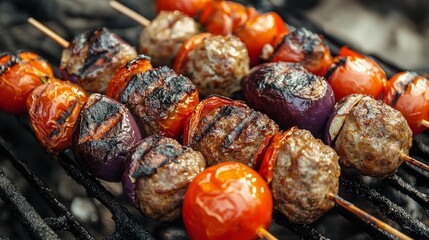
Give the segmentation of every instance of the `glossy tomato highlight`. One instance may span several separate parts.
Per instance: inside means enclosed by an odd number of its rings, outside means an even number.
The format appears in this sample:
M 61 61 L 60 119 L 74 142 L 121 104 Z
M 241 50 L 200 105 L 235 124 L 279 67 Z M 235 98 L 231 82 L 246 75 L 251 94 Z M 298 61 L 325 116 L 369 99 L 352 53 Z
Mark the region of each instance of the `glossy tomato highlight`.
M 184 199 L 182 216 L 187 232 L 191 239 L 196 239 L 200 240 L 207 239 L 256 239 L 257 235 L 258 229 L 262 228 L 267 229 L 271 223 L 273 205 L 272 196 L 268 186 L 261 176 L 254 170 L 240 163 L 232 162 L 225 162 L 208 168 L 203 171 L 193 180 L 189 186 Z
M 36 54 L 31 52 L 19 52 L 15 53 L 5 53 L 0 56 L 0 110 L 15 114 L 22 114 L 27 111 L 26 102 L 28 96 L 34 88 L 42 84 L 45 79 L 53 76 L 53 72 L 49 64 L 43 59 Z
M 386 82 L 386 75 L 382 68 L 374 61 L 368 57 L 362 55 L 351 50 L 346 47 L 340 49 L 340 54 L 334 58 L 334 62 L 326 73 L 325 77 L 331 86 L 334 92 L 336 101 L 350 94 L 363 94 L 371 96 L 378 99 L 384 89 Z
M 407 122 L 414 134 L 417 134 L 427 129 L 420 123 L 424 120 L 429 120 L 429 80 L 426 78 L 410 72 L 401 72 L 396 74 L 388 81 L 385 89 L 385 93 L 382 100 L 389 105 L 400 111 L 407 121 Z

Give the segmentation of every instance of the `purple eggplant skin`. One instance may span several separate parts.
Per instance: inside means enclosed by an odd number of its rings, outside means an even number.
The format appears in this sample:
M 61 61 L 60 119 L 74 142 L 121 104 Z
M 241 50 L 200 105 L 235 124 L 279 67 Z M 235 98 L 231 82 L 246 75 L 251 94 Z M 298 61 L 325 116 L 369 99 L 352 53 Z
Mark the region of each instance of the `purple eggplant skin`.
M 87 102 L 83 107 L 76 123 L 72 138 L 72 148 L 77 162 L 87 171 L 96 177 L 108 181 L 120 181 L 122 175 L 125 158 L 132 146 L 139 142 L 142 138 L 137 124 L 130 112 L 124 105 L 106 96 L 100 94 L 94 93 L 89 98 Z
M 333 90 L 323 77 L 317 76 L 307 71 L 298 63 L 275 62 L 262 64 L 253 68 L 248 76 L 243 82 L 243 94 L 249 106 L 261 112 L 266 114 L 271 118 L 285 130 L 294 126 L 308 130 L 316 137 L 320 137 L 323 135 L 326 123 L 335 104 L 335 100 Z

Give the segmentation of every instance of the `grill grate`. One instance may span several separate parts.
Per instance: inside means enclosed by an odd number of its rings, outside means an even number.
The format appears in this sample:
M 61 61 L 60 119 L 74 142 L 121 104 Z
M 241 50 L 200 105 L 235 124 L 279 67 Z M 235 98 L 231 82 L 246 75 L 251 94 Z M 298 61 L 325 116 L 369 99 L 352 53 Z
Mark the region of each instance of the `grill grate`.
M 14 166 L 37 191 L 57 217 L 47 217 L 43 219 L 26 200 L 19 191 L 6 177 L 0 169 L 0 195 L 3 200 L 8 203 L 28 231 L 32 238 L 39 239 L 57 239 L 56 231 L 68 231 L 78 239 L 95 239 L 88 231 L 56 196 L 53 190 L 40 178 L 34 173 L 19 154 L 10 139 L 12 136 L 0 135 L 0 145 L 6 152 Z M 49 156 L 57 161 L 74 180 L 78 184 L 85 188 L 89 196 L 98 199 L 111 213 L 117 230 L 105 239 L 154 239 L 153 235 L 97 180 L 81 169 L 74 161 L 72 156 L 66 152 L 57 157 Z M 404 230 L 404 232 L 417 239 L 429 239 L 429 228 L 420 221 L 412 217 L 402 208 L 397 205 L 374 189 L 363 184 L 361 180 L 343 174 L 340 182 L 343 188 L 355 196 L 360 196 L 370 202 L 379 212 L 398 223 Z M 298 11 L 294 11 L 283 9 L 277 12 L 291 25 L 297 27 L 306 27 L 313 31 L 322 33 L 330 46 L 333 53 L 337 53 L 340 46 L 347 44 L 326 33 L 300 15 Z M 408 183 L 401 177 L 397 175 L 392 175 L 381 182 L 396 189 L 413 199 L 423 207 L 424 211 L 428 215 L 429 199 L 427 195 Z M 330 239 L 318 231 L 318 224 L 304 225 L 290 223 L 281 213 L 274 211 L 273 218 L 276 223 L 295 232 L 301 239 Z M 347 219 L 354 223 L 372 237 L 376 239 L 396 239 L 393 235 L 369 223 L 365 222 L 346 211 L 340 205 L 333 208 Z M 401 176 L 408 174 L 413 176 L 418 183 L 428 183 L 429 174 L 406 163 L 401 168 Z M 389 76 L 398 71 L 398 68 L 373 56 L 381 65 Z M 27 121 L 16 120 L 27 131 L 31 131 Z M 418 156 L 425 156 L 426 153 L 418 151 L 412 153 Z M 418 146 L 422 142 L 417 142 Z

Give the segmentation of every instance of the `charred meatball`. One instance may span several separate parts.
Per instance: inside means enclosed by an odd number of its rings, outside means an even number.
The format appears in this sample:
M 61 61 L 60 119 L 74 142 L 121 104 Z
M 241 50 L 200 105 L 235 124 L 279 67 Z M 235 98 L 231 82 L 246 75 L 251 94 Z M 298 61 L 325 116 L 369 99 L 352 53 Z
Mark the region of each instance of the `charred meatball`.
M 382 178 L 394 173 L 403 162 L 401 155 L 407 155 L 412 143 L 412 132 L 402 114 L 388 105 L 374 99 L 372 97 L 359 94 L 354 94 L 346 97 L 339 101 L 335 107 L 334 111 L 328 124 L 325 138 L 326 142 L 331 144 L 338 154 L 340 158 L 340 163 L 345 166 L 355 168 L 363 174 Z
M 149 136 L 157 133 L 169 137 L 178 138 L 182 133 L 185 122 L 199 102 L 198 92 L 194 84 L 186 77 L 177 74 L 171 69 L 165 66 L 159 68 L 147 70 L 146 72 L 138 73 L 132 76 L 124 89 L 118 98 L 120 102 L 124 103 L 135 117 L 144 135 Z
M 190 78 L 192 82 L 196 85 L 201 96 L 205 97 L 211 94 L 217 94 L 226 96 L 230 96 L 235 92 L 241 90 L 241 80 L 246 77 L 249 71 L 249 56 L 245 45 L 239 38 L 232 36 L 211 36 L 206 38 L 188 53 L 183 73 Z
M 130 201 L 146 216 L 156 221 L 167 222 L 177 219 L 181 214 L 181 207 L 188 185 L 200 172 L 204 170 L 206 163 L 202 154 L 187 147 L 180 145 L 176 140 L 158 135 L 154 135 L 144 139 L 131 150 L 127 158 L 122 183 Z
M 109 82 L 115 73 L 116 69 L 138 56 L 136 50 L 123 40 L 105 28 L 101 28 L 85 32 L 76 36 L 67 48 L 63 50 L 60 67 L 60 71 L 62 78 L 69 80 L 78 84 L 88 91 L 93 92 L 104 93 Z
M 274 143 L 278 150 L 271 160 L 275 162 L 272 179 L 270 186 L 274 200 L 274 207 L 286 216 L 291 222 L 308 224 L 313 222 L 328 211 L 335 205 L 334 201 L 330 198 L 331 194 L 336 195 L 338 192 L 339 184 L 340 168 L 337 155 L 333 149 L 326 145 L 320 140 L 313 137 L 309 131 L 293 128 L 284 134 L 279 136 L 281 140 Z
M 233 101 L 229 99 L 216 96 L 213 96 L 202 101 L 190 118 L 184 134 L 184 140 L 185 144 L 202 153 L 206 159 L 209 166 L 219 163 L 229 161 L 239 162 L 253 168 L 258 167 L 259 162 L 271 136 L 275 135 L 279 129 L 277 125 L 265 115 L 251 109 L 241 101 Z
M 164 66 L 173 67 L 174 59 L 183 43 L 188 39 L 200 32 L 198 23 L 192 18 L 177 11 L 172 12 L 168 11 L 161 11 L 156 18 L 151 21 L 150 25 L 145 28 L 140 35 L 139 46 L 142 53 L 151 57 L 152 64 L 156 66 Z

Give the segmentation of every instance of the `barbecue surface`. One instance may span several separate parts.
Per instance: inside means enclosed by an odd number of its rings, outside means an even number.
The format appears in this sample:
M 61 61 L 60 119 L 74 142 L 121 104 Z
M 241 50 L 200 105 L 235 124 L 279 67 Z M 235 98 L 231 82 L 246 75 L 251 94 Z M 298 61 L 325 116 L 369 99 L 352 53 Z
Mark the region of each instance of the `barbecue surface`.
M 0 112 L 0 196 L 4 200 L 0 202 L 0 238 L 7 237 L 14 239 L 46 239 L 58 237 L 62 239 L 138 238 L 143 239 L 187 239 L 181 220 L 168 224 L 155 223 L 142 216 L 126 199 L 119 184 L 108 184 L 97 180 L 86 173 L 75 163 L 70 152 L 55 157 L 47 154 L 35 138 L 26 116 L 15 117 Z M 47 59 L 57 70 L 62 48 L 25 22 L 30 15 L 42 21 L 69 41 L 77 34 L 91 28 L 105 26 L 136 47 L 142 27 L 109 7 L 106 1 L 91 1 L 87 3 L 72 4 L 71 1 L 0 1 L 0 22 L 4 22 L 8 28 L 6 36 L 0 39 L 0 51 L 23 49 L 34 51 Z M 400 167 L 398 173 L 382 181 L 371 178 L 364 178 L 353 172 L 342 174 L 340 191 L 339 195 L 361 207 L 416 239 L 429 239 L 429 221 L 428 214 L 429 202 L 427 185 L 429 174 L 406 164 Z M 334 239 L 357 238 L 392 238 L 392 236 L 370 225 L 364 223 L 337 207 L 311 226 L 291 224 L 278 212 L 274 213 L 274 219 L 277 224 L 272 224 L 269 230 L 280 239 L 295 239 L 299 237 L 306 239 L 330 238 Z M 344 43 L 323 32 L 296 12 L 290 10 L 278 12 L 294 27 L 306 27 L 325 36 L 334 54 Z M 429 137 L 426 132 L 415 137 L 410 154 L 421 160 L 429 159 Z M 150 19 L 154 17 L 152 1 L 120 1 Z M 399 70 L 388 64 L 381 64 L 389 76 Z M 270 8 L 266 1 L 261 5 L 256 5 L 260 10 Z M 0 31 L 4 28 L 0 23 Z

